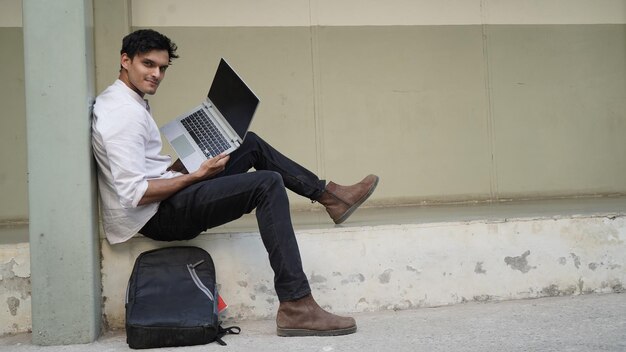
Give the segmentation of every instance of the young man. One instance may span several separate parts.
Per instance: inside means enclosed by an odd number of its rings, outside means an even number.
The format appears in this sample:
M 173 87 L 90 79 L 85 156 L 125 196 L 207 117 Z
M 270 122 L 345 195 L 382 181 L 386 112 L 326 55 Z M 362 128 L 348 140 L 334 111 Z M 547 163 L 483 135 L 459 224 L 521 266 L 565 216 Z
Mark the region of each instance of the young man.
M 155 94 L 172 59 L 177 58 L 175 45 L 165 36 L 152 30 L 138 30 L 123 38 L 121 53 L 121 67 L 118 80 L 98 96 L 94 108 L 92 131 L 92 146 L 98 165 L 98 175 L 104 230 L 108 241 L 113 244 L 126 241 L 138 232 L 150 238 L 162 241 L 185 240 L 193 238 L 205 230 L 232 221 L 255 209 L 260 233 L 275 275 L 275 289 L 280 302 L 277 317 L 277 334 L 283 336 L 328 335 L 348 334 L 357 331 L 354 318 L 336 316 L 320 308 L 313 298 L 306 276 L 303 271 L 299 250 L 291 222 L 286 188 L 323 205 L 335 223 L 342 223 L 374 191 L 379 178 L 371 174 L 354 186 L 341 186 L 331 182 L 327 184 L 311 172 L 281 154 L 254 133 L 248 133 L 243 145 L 230 155 L 221 155 L 205 161 L 198 171 L 187 173 L 179 160 L 172 164 L 169 156 L 161 155 L 162 141 L 157 127 L 144 96 Z M 247 173 L 252 167 L 257 171 Z

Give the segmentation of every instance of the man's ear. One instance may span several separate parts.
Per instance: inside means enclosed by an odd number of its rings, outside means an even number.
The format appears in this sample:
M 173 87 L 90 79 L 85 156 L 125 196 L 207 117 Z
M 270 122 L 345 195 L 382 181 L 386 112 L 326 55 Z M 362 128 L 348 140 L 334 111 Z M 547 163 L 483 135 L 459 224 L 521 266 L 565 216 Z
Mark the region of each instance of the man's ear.
M 120 63 L 121 67 L 127 70 L 133 60 L 125 53 L 124 52 L 121 56 Z

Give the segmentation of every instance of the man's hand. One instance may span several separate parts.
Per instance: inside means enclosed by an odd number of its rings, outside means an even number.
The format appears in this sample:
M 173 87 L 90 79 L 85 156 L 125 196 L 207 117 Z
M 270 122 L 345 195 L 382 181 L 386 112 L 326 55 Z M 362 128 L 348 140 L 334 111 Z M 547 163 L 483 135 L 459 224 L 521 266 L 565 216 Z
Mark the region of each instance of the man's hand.
M 223 171 L 229 159 L 229 156 L 225 154 L 221 154 L 214 157 L 203 162 L 198 170 L 192 173 L 191 176 L 200 180 L 211 178 Z
M 202 163 L 199 169 L 193 173 L 180 175 L 169 179 L 158 179 L 148 180 L 148 187 L 144 195 L 138 204 L 143 205 L 164 200 L 184 188 L 197 182 L 213 177 L 223 171 L 229 159 L 229 155 L 221 154 L 213 158 L 209 159 Z M 175 162 L 172 167 L 177 163 Z

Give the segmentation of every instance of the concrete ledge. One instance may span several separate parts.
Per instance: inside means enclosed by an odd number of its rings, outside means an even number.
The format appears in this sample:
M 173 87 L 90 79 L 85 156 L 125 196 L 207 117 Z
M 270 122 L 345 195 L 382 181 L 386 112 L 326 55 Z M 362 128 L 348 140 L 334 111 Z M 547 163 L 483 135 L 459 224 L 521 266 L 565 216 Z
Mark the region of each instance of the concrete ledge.
M 573 207 L 593 207 L 582 211 L 548 211 L 549 203 L 526 203 L 493 208 L 496 213 L 469 206 L 433 208 L 413 207 L 389 209 L 362 209 L 347 226 L 315 228 L 317 219 L 325 218 L 322 213 L 297 214 L 305 218 L 296 229 L 305 269 L 319 303 L 336 312 L 362 312 L 438 306 L 473 301 L 491 301 L 593 293 L 622 292 L 626 279 L 626 216 L 623 199 L 605 200 L 577 203 Z M 103 289 L 105 318 L 110 328 L 122 328 L 124 323 L 124 293 L 134 260 L 139 253 L 153 248 L 174 245 L 194 245 L 207 249 L 215 260 L 221 293 L 230 305 L 225 318 L 237 320 L 274 317 L 278 302 L 273 289 L 273 276 L 258 232 L 242 230 L 252 221 L 249 217 L 224 228 L 224 233 L 212 232 L 185 243 L 159 243 L 140 237 L 120 245 L 112 246 L 103 241 Z M 389 216 L 386 224 L 374 222 L 381 214 Z M 428 221 L 429 214 L 440 214 L 442 221 Z M 454 217 L 474 219 L 443 221 Z M 413 221 L 400 218 L 413 217 Z
M 319 302 L 337 312 L 360 312 L 440 306 L 470 301 L 492 301 L 592 293 L 621 292 L 626 281 L 626 198 L 593 198 L 514 203 L 360 209 L 345 226 L 334 226 L 323 212 L 298 212 L 293 216 L 306 272 Z M 211 231 L 190 242 L 160 243 L 139 236 L 124 244 L 112 246 L 102 239 L 102 275 L 104 320 L 112 330 L 124 326 L 124 292 L 137 254 L 158 246 L 195 245 L 207 249 L 215 259 L 222 294 L 230 305 L 225 319 L 241 320 L 273 317 L 278 303 L 274 294 L 273 279 L 264 248 L 258 235 L 254 216 L 247 217 Z M 0 226 L 0 307 L 1 335 L 31 331 L 30 254 L 27 235 L 21 242 L 18 236 L 1 236 L 7 233 L 27 233 L 26 224 Z

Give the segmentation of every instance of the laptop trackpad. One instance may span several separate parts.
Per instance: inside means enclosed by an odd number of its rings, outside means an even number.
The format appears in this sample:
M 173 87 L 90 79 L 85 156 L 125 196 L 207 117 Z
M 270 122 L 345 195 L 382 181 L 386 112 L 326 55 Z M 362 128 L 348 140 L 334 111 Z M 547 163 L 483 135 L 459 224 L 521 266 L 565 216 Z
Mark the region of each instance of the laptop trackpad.
M 179 155 L 179 159 L 183 159 L 195 152 L 194 151 L 193 147 L 187 139 L 185 135 L 182 135 L 172 140 L 171 143 L 173 147 Z

